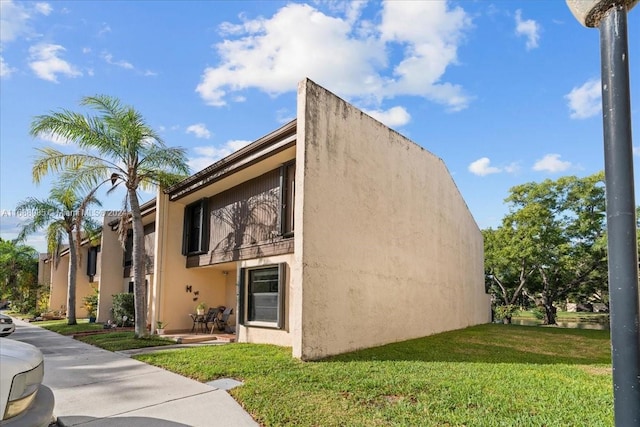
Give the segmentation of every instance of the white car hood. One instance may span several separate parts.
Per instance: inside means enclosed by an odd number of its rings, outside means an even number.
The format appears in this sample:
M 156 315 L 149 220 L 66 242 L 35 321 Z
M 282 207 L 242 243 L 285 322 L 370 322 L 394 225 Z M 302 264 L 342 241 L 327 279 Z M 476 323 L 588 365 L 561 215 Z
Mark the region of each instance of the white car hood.
M 3 366 L 12 359 L 10 363 L 15 368 L 20 367 L 16 372 L 26 371 L 30 370 L 39 365 L 43 360 L 42 353 L 36 348 L 31 345 L 8 338 L 0 338 L 0 357 Z

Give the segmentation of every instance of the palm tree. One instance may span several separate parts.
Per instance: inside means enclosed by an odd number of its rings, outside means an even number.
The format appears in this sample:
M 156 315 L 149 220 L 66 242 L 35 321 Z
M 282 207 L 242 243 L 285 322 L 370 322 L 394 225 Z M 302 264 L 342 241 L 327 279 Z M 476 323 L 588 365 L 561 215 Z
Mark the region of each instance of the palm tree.
M 59 187 L 51 189 L 49 199 L 41 200 L 31 197 L 19 203 L 15 210 L 30 212 L 29 219 L 23 226 L 18 236 L 18 240 L 24 240 L 26 236 L 46 227 L 47 245 L 48 252 L 56 258 L 60 250 L 62 242 L 66 239 L 69 245 L 69 259 L 67 301 L 67 323 L 74 326 L 77 322 L 75 309 L 76 303 L 76 281 L 79 258 L 79 254 L 83 233 L 92 234 L 97 227 L 90 217 L 85 216 L 86 210 L 90 205 L 101 205 L 91 193 L 83 199 L 69 187 L 64 188 Z
M 31 135 L 49 134 L 74 142 L 83 152 L 76 154 L 66 154 L 51 148 L 41 149 L 33 168 L 33 175 L 38 180 L 49 172 L 62 172 L 61 178 L 69 187 L 95 190 L 107 182 L 111 182 L 111 191 L 122 183 L 127 191 L 124 202 L 125 212 L 129 207 L 131 214 L 121 216 L 119 231 L 123 245 L 130 225 L 133 230 L 133 244 L 132 248 L 135 310 L 135 337 L 145 337 L 148 333 L 146 328 L 144 234 L 139 200 L 137 193 L 138 189 L 150 189 L 157 185 L 164 187 L 177 182 L 189 173 L 184 149 L 167 147 L 157 133 L 147 125 L 141 114 L 131 107 L 122 105 L 117 98 L 100 95 L 82 98 L 81 105 L 95 109 L 98 115 L 84 115 L 66 110 L 36 117 L 31 124 Z

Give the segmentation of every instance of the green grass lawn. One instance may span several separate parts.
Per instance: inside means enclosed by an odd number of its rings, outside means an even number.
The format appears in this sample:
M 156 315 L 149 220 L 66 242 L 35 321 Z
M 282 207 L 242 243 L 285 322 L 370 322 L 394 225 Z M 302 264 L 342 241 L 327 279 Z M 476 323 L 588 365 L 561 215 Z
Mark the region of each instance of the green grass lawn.
M 67 325 L 67 319 L 62 319 L 60 320 L 53 320 L 32 322 L 32 324 L 58 333 L 64 335 L 72 335 L 78 333 L 92 331 L 103 330 L 103 325 L 98 323 L 89 323 L 88 319 L 77 319 L 77 325 Z
M 558 321 L 592 322 L 605 323 L 609 322 L 609 314 L 605 313 L 579 312 L 573 312 L 557 311 L 556 316 Z M 531 311 L 520 311 L 512 317 L 515 319 L 519 318 L 526 319 L 535 319 L 535 314 Z
M 175 344 L 172 340 L 156 336 L 152 336 L 142 339 L 134 339 L 134 332 L 126 331 L 111 330 L 105 333 L 102 324 L 96 323 L 89 323 L 87 319 L 77 319 L 77 325 L 67 325 L 67 319 L 58 320 L 31 322 L 35 325 L 63 335 L 69 335 L 80 334 L 84 332 L 103 332 L 90 335 L 86 335 L 76 336 L 76 339 L 107 350 L 114 351 L 160 346 Z
M 175 350 L 136 356 L 140 360 L 204 382 L 225 376 L 245 381 L 245 385 L 230 392 L 259 423 L 268 426 L 492 426 L 613 426 L 613 415 L 609 331 L 544 328 L 489 324 L 346 354 L 315 362 L 302 362 L 292 358 L 290 349 L 267 345 L 237 344 Z
M 78 336 L 76 339 L 95 346 L 111 351 L 115 351 L 170 345 L 175 344 L 175 342 L 169 339 L 151 335 L 147 338 L 142 338 L 138 339 L 134 338 L 134 332 L 126 331 L 120 332 L 116 331 L 101 334 Z

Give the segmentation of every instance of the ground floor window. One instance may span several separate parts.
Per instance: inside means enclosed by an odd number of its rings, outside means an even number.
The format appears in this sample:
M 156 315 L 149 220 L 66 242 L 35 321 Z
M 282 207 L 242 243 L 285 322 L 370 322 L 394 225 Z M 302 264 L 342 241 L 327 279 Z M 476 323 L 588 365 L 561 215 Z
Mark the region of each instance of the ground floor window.
M 284 292 L 285 264 L 265 266 L 253 268 L 248 268 L 242 269 L 241 280 L 241 302 L 240 307 L 243 312 L 240 317 L 244 324 L 252 326 L 258 326 L 282 328 L 284 316 Z

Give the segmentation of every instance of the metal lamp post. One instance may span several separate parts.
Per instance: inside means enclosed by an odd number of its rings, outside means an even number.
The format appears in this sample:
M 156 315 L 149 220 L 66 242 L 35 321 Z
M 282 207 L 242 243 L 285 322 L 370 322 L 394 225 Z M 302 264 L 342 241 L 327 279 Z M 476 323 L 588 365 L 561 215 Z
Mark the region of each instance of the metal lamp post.
M 638 295 L 638 265 L 633 170 L 627 31 L 627 13 L 639 0 L 566 0 L 568 6 L 580 23 L 588 27 L 598 27 L 600 31 L 603 115 L 608 243 L 608 257 L 610 304 L 610 317 L 613 376 L 614 412 L 616 426 L 640 426 L 640 343 Z

